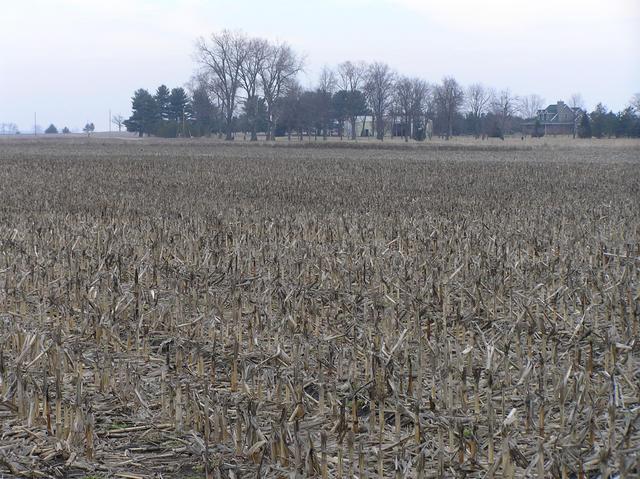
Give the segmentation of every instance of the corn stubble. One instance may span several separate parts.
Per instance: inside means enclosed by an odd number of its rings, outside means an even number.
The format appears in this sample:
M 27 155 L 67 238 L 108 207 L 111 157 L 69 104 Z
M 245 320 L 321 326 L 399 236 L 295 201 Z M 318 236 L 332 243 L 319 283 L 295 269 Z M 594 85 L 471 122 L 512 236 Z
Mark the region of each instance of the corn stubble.
M 205 143 L 45 141 L 0 142 L 0 473 L 23 477 L 266 477 L 414 477 L 637 477 L 640 446 L 639 290 L 640 176 L 637 146 L 573 148 L 406 150 L 244 147 Z

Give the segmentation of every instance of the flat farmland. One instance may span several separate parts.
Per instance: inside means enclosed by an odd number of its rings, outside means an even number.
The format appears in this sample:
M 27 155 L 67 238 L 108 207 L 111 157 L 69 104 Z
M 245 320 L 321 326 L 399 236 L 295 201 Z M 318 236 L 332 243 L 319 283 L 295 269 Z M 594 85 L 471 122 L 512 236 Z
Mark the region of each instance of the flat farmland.
M 211 141 L 24 138 L 0 141 L 0 472 L 6 477 L 189 477 L 194 478 L 385 477 L 638 477 L 640 457 L 640 142 L 436 142 L 424 145 L 281 142 L 271 145 Z

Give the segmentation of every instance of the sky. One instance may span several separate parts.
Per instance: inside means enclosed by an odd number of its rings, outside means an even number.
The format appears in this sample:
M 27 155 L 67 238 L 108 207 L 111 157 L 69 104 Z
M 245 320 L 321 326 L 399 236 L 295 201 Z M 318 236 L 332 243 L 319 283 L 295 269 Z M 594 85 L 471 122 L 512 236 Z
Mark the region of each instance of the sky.
M 47 0 L 0 0 L 0 123 L 14 122 L 25 133 L 33 131 L 34 113 L 43 129 L 51 123 L 79 130 L 88 122 L 94 122 L 97 131 L 109 130 L 109 113 L 130 116 L 132 92 L 142 87 L 154 92 L 158 85 L 186 86 L 195 70 L 194 49 L 195 39 L 225 29 L 240 30 L 249 35 L 287 42 L 307 60 L 300 81 L 304 86 L 314 86 L 320 69 L 348 60 L 383 61 L 400 73 L 436 83 L 445 75 L 455 77 L 463 86 L 478 82 L 519 95 L 538 94 L 550 104 L 579 92 L 589 110 L 599 102 L 616 111 L 625 107 L 634 93 L 640 92 L 640 0 L 631 0 L 283 0 Z

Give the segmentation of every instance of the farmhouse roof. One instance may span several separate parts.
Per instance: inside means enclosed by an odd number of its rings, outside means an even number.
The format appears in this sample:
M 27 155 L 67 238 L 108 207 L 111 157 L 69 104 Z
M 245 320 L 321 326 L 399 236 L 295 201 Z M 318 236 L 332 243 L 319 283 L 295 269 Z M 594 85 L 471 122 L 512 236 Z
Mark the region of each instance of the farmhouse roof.
M 570 126 L 573 125 L 574 121 L 580 117 L 582 110 L 576 107 L 571 107 L 562 101 L 560 100 L 555 104 L 551 104 L 537 112 L 537 118 L 533 121 L 526 122 L 524 125 L 529 126 L 533 126 L 537 121 L 542 125 L 566 125 Z M 568 112 L 572 114 L 573 118 L 567 118 L 567 115 L 560 115 L 564 112 Z

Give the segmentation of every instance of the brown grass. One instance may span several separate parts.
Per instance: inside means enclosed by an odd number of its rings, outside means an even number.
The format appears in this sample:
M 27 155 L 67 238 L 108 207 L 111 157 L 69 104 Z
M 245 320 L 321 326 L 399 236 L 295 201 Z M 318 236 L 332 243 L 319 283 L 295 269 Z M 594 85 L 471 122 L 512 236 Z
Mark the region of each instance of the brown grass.
M 635 142 L 532 144 L 512 141 L 487 147 L 442 142 L 405 148 L 256 146 L 205 141 L 120 141 L 91 139 L 0 141 L 0 473 L 26 477 L 293 477 L 591 477 L 595 474 L 637 477 L 640 446 L 639 285 L 640 245 L 640 150 Z

